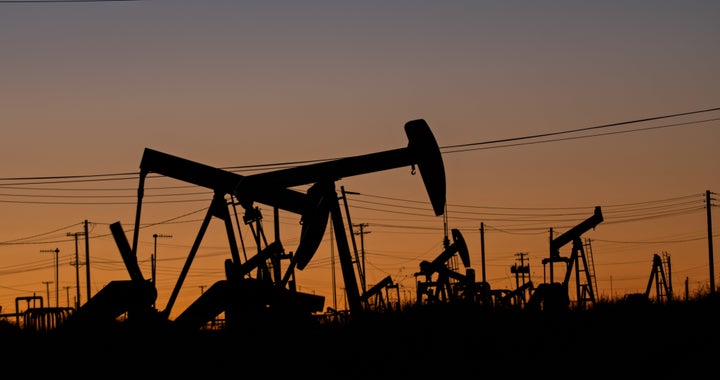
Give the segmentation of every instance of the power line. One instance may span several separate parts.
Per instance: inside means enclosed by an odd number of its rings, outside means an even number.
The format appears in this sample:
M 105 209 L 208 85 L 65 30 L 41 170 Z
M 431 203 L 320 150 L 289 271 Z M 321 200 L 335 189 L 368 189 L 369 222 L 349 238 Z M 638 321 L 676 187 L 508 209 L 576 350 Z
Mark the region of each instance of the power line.
M 664 119 L 690 115 L 718 111 L 720 107 L 707 109 L 660 116 L 646 118 L 607 124 L 576 129 L 525 136 L 523 137 L 510 138 L 473 143 L 448 146 L 443 147 L 446 149 L 450 149 L 469 146 L 493 144 L 546 137 L 575 133 L 592 130 L 609 128 L 624 125 L 635 124 L 644 122 Z M 681 123 L 675 126 L 683 125 Z M 660 127 L 651 127 L 655 129 Z M 714 121 L 718 119 L 710 119 Z
M 500 145 L 489 147 L 479 147 L 442 152 L 445 154 L 465 152 L 481 150 L 495 149 L 531 145 L 563 141 L 583 139 L 587 138 L 629 133 L 659 129 L 697 124 L 720 120 L 720 118 L 716 118 L 712 119 L 709 119 L 698 121 L 651 127 L 641 128 L 630 130 L 610 132 L 600 133 L 588 135 L 552 139 L 537 141 L 519 143 Z M 477 143 L 481 145 L 485 143 Z
M 9 240 L 1 242 L 0 241 L 0 245 L 6 245 L 15 243 L 19 241 L 25 240 L 29 240 L 49 235 L 56 233 L 63 230 L 66 230 L 78 225 L 78 223 L 77 223 L 66 226 L 57 229 L 49 231 L 44 233 L 38 234 L 23 238 Z
M 544 137 L 557 136 L 591 130 L 601 129 L 650 121 L 704 113 L 718 111 L 720 107 L 652 117 L 569 130 L 502 139 L 445 146 L 439 148 L 445 150 L 482 145 L 488 145 L 514 141 L 529 140 Z M 124 172 L 125 173 L 82 175 L 52 176 L 34 177 L 0 177 L 0 182 L 25 181 L 51 181 L 49 182 L 32 182 L 28 184 L 41 184 L 74 183 L 103 181 L 136 180 L 140 174 L 136 173 Z M 294 161 L 278 163 L 248 165 L 242 166 L 220 167 L 220 169 L 237 172 L 241 169 L 246 170 L 257 170 L 263 168 L 292 167 L 303 164 L 336 160 L 340 158 L 332 159 Z M 705 120 L 636 129 L 609 133 L 628 133 L 654 129 L 682 126 L 720 120 L 719 118 Z M 588 135 L 590 136 L 571 137 L 566 139 L 595 137 L 601 135 Z M 563 139 L 542 140 L 541 143 L 561 141 Z M 484 149 L 494 149 L 508 146 L 498 146 Z M 445 153 L 456 153 L 461 151 L 442 152 Z M 540 142 L 529 142 L 528 145 Z M 20 184 L 14 183 L 15 187 Z M 0 187 L 4 185 L 0 183 Z
M 471 222 L 473 226 L 481 220 L 487 223 L 523 223 L 503 227 L 488 225 L 488 229 L 509 233 L 516 233 L 524 231 L 545 231 L 549 224 L 573 224 L 579 215 L 584 214 L 589 207 L 531 208 L 464 205 L 448 205 L 452 211 L 454 220 L 462 223 Z M 387 197 L 362 193 L 353 197 L 376 198 L 394 202 L 376 202 L 360 199 L 354 200 L 354 209 L 372 212 L 373 225 L 384 228 L 410 230 L 435 230 L 440 228 L 418 225 L 418 223 L 434 223 L 435 219 L 428 218 L 426 213 L 422 212 L 426 207 L 409 207 L 404 203 L 409 203 L 421 205 L 427 202 Z M 704 209 L 699 193 L 695 194 L 640 202 L 603 206 L 607 215 L 614 215 L 607 218 L 606 224 L 620 224 L 681 215 L 700 211 Z M 0 245 L 35 244 L 59 242 L 58 240 L 37 242 L 33 240 L 73 227 L 66 226 L 59 229 L 26 237 L 0 242 Z M 181 215 L 152 223 L 145 224 L 140 228 L 145 228 L 177 222 L 186 217 L 207 210 L 207 206 Z M 404 217 L 397 219 L 398 224 L 383 222 L 381 215 L 417 216 L 418 220 L 414 221 Z M 382 207 L 372 207 L 356 206 L 359 204 L 374 204 Z M 698 201 L 688 200 L 696 197 Z M 578 212 L 566 212 L 571 210 L 578 210 Z M 551 211 L 564 211 L 559 213 Z M 419 210 L 414 212 L 407 210 Z M 371 217 L 365 216 L 365 220 Z

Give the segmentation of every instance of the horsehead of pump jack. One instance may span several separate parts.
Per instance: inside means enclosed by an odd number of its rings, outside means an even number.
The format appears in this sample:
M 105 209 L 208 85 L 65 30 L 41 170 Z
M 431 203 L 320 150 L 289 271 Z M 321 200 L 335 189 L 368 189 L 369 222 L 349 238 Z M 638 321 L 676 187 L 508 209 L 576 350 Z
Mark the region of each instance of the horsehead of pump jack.
M 267 194 L 276 189 L 286 189 L 300 185 L 313 184 L 307 193 L 307 203 L 302 213 L 302 231 L 299 245 L 295 252 L 295 263 L 298 269 L 304 269 L 321 243 L 328 221 L 331 203 L 337 200 L 334 189 L 334 182 L 342 178 L 408 166 L 412 167 L 411 173 L 415 175 L 415 166 L 417 165 L 434 212 L 436 216 L 443 215 L 446 201 L 446 177 L 441 153 L 435 137 L 424 119 L 416 119 L 405 123 L 404 129 L 408 139 L 408 147 L 339 159 L 313 164 L 246 176 L 235 190 L 235 195 L 241 202 L 259 200 L 262 194 Z

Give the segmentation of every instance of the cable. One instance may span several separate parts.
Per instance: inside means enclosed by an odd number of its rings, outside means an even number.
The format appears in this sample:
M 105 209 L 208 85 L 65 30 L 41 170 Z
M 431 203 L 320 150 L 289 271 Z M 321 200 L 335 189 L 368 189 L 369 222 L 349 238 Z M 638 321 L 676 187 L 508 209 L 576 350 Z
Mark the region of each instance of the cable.
M 77 223 L 66 226 L 47 232 L 40 234 L 38 234 L 23 238 L 14 239 L 6 241 L 0 242 L 0 245 L 8 245 L 13 244 L 19 241 L 32 239 L 48 235 L 59 232 L 59 231 L 68 230 L 78 225 L 80 223 Z
M 445 149 L 450 149 L 469 146 L 493 144 L 505 142 L 532 139 L 543 137 L 555 136 L 564 134 L 568 134 L 591 130 L 601 129 L 624 125 L 640 123 L 650 121 L 677 117 L 716 111 L 720 110 L 720 106 L 714 108 L 673 114 L 646 118 L 628 121 L 619 122 L 608 124 L 570 130 L 533 135 L 521 137 L 501 139 L 475 143 L 463 144 L 442 147 Z
M 575 133 L 590 130 L 607 128 L 617 126 L 690 115 L 716 111 L 720 110 L 720 107 L 706 109 L 639 119 L 583 128 L 510 138 L 446 146 L 440 147 L 441 150 L 445 150 L 471 146 L 495 144 L 498 143 L 524 140 Z M 87 181 L 101 181 L 116 180 L 137 179 L 138 173 L 124 173 L 85 175 L 61 176 L 27 177 L 0 177 L 0 182 L 9 181 L 32 181 L 53 180 L 53 182 L 35 182 L 32 184 L 63 183 L 72 183 L 85 182 L 79 179 L 93 179 Z M 311 160 L 276 163 L 226 167 L 221 167 L 220 169 L 233 171 L 241 168 L 247 170 L 281 166 L 286 167 L 291 167 L 303 164 L 336 160 L 340 158 L 333 159 Z M 706 120 L 645 128 L 627 131 L 615 132 L 613 133 L 627 133 L 650 129 L 665 128 L 669 127 L 687 125 L 704 122 L 720 120 L 720 118 Z M 543 142 L 561 141 L 559 140 L 548 140 Z M 122 177 L 120 178 L 107 178 L 109 177 Z M 596 137 L 591 135 L 586 137 Z M 583 137 L 573 137 L 576 138 L 585 138 Z M 447 153 L 456 153 L 456 151 Z

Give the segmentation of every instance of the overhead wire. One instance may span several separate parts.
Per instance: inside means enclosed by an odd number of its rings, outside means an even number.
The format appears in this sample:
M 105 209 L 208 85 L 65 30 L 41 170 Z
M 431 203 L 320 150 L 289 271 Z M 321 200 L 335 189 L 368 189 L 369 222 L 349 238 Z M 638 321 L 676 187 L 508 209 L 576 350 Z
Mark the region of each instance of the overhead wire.
M 445 146 L 439 147 L 441 151 L 465 147 L 483 145 L 489 145 L 507 142 L 536 139 L 542 137 L 548 137 L 576 133 L 584 131 L 600 129 L 645 122 L 717 111 L 720 111 L 720 107 L 665 115 L 632 120 L 575 129 L 531 135 L 501 139 Z M 0 187 L 4 186 L 1 182 L 20 181 L 34 181 L 29 184 L 37 184 L 79 182 L 85 180 L 96 181 L 117 180 L 134 179 L 138 178 L 138 173 L 125 172 L 119 173 L 84 175 L 50 176 L 38 177 L 0 177 Z M 329 161 L 339 159 L 337 158 L 329 159 L 293 161 L 279 163 L 261 164 L 226 167 L 219 168 L 237 173 L 239 169 L 243 171 L 282 167 L 288 168 L 304 164 Z M 652 129 L 674 127 L 720 120 L 720 118 L 713 118 L 704 120 L 660 126 L 648 127 Z M 638 128 L 620 132 L 628 133 L 646 130 L 648 128 Z M 547 142 L 561 141 L 560 139 L 542 141 Z M 50 182 L 36 182 L 44 180 L 53 180 Z M 586 137 L 595 137 L 598 135 L 589 135 Z
M 537 139 L 537 138 L 554 136 L 577 133 L 592 130 L 602 129 L 632 124 L 636 124 L 651 121 L 678 117 L 711 112 L 720 110 L 720 107 L 665 115 L 625 121 L 601 125 L 554 132 L 545 133 L 519 137 L 501 139 L 479 142 L 446 146 L 442 148 L 447 149 L 451 149 L 471 146 L 484 145 L 489 145 L 515 141 Z M 666 126 L 660 126 L 636 129 L 628 131 L 621 131 L 613 133 L 624 133 L 633 132 L 651 129 L 665 128 L 675 126 L 679 126 L 718 120 L 717 118 L 708 120 L 674 124 Z M 594 137 L 597 135 L 588 135 L 588 137 Z M 554 140 L 544 141 L 549 142 Z

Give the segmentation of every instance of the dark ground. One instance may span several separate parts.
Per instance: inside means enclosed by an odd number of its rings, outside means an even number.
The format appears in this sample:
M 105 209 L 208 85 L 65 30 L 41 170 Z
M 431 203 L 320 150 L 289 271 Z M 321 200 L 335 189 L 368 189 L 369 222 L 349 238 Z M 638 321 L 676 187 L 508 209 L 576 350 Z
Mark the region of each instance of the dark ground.
M 341 324 L 316 324 L 264 323 L 229 331 L 204 331 L 182 334 L 163 329 L 138 329 L 120 325 L 112 329 L 54 333 L 27 333 L 6 325 L 0 326 L 0 355 L 6 373 L 113 378 L 189 376 L 247 378 L 271 377 L 354 378 L 358 379 L 381 378 L 523 377 L 537 375 L 577 379 L 637 376 L 667 378 L 717 377 L 720 348 L 720 298 L 710 297 L 701 300 L 658 304 L 598 304 L 589 310 L 557 312 L 485 309 L 477 305 L 439 305 L 407 308 L 403 311 L 372 314 Z

